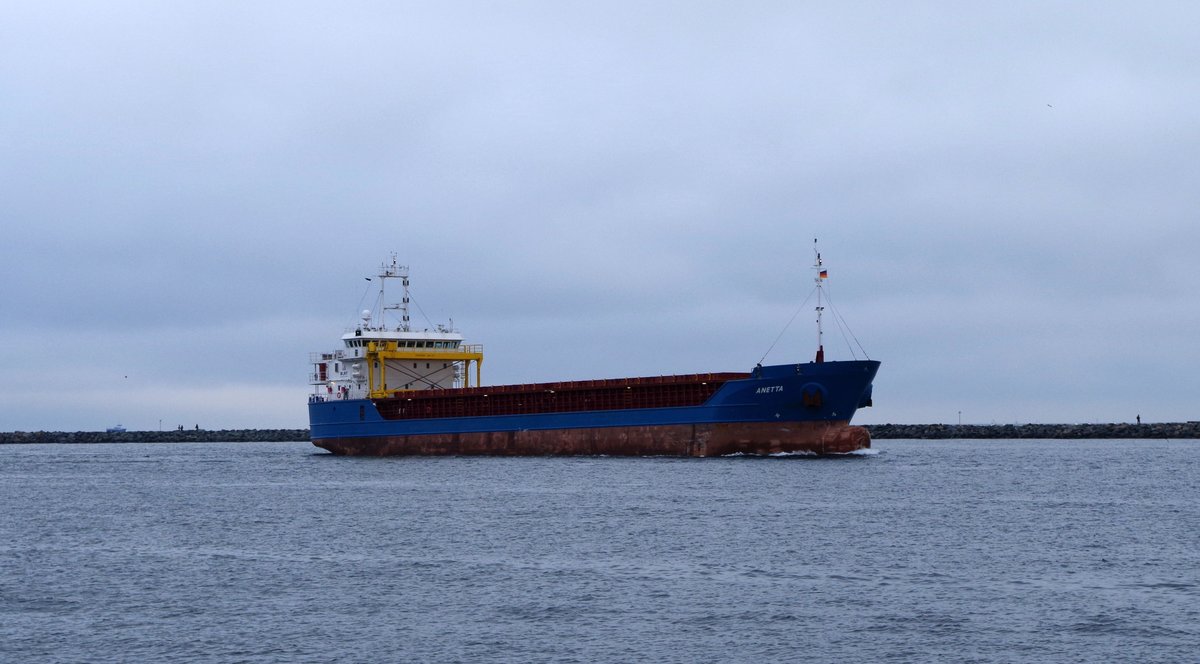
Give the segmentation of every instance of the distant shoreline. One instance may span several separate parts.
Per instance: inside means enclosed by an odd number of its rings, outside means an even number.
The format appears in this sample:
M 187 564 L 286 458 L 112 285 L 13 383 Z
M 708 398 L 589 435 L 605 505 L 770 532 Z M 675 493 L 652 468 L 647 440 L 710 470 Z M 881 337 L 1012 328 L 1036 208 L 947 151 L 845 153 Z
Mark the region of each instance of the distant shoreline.
M 0 444 L 79 443 L 183 443 L 206 442 L 297 442 L 309 440 L 309 429 L 299 429 L 250 429 L 216 430 L 193 429 L 158 431 L 133 431 L 115 432 L 93 431 L 69 432 L 0 432 Z
M 906 439 L 1200 439 L 1200 420 L 1181 423 L 1040 424 L 1002 425 L 892 424 L 865 425 L 874 440 Z M 157 443 L 240 442 L 305 442 L 309 440 L 309 429 L 246 429 L 218 430 L 186 430 L 105 432 L 92 431 L 70 432 L 0 432 L 0 444 L 22 444 Z
M 1119 423 L 1097 424 L 1044 424 L 970 425 L 924 424 L 909 425 L 899 424 L 863 425 L 870 431 L 872 439 L 1105 439 L 1191 439 L 1200 438 L 1200 420 L 1180 423 L 1151 423 L 1139 424 Z

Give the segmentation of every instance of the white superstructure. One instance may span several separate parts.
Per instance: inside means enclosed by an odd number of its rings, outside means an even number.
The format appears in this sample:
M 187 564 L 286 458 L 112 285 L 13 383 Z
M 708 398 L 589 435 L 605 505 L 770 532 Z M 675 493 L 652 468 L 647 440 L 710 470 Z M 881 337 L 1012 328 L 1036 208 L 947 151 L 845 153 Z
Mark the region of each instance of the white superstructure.
M 358 325 L 341 337 L 342 347 L 331 352 L 312 353 L 310 357 L 313 367 L 309 382 L 314 387 L 313 400 L 380 398 L 411 390 L 450 389 L 470 386 L 470 362 L 476 362 L 476 386 L 480 381 L 479 371 L 482 360 L 482 346 L 464 344 L 462 335 L 450 325 L 435 325 L 433 329 L 413 330 L 409 318 L 408 268 L 397 264 L 394 254 L 390 264 L 382 265 L 378 274 L 379 294 L 376 303 L 377 312 L 363 310 Z M 403 297 L 399 304 L 386 305 L 385 292 L 388 279 L 400 279 L 403 286 Z M 384 318 L 388 310 L 400 311 L 399 323 L 389 328 Z

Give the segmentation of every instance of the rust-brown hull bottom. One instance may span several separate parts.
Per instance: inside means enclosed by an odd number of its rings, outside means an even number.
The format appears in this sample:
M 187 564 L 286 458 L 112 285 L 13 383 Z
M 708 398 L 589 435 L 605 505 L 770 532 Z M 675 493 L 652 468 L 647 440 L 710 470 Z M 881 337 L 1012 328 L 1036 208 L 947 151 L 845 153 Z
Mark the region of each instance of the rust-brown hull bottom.
M 543 456 L 564 455 L 670 456 L 703 457 L 737 454 L 764 455 L 790 453 L 843 454 L 870 447 L 870 435 L 864 427 L 850 426 L 846 421 L 821 422 L 703 424 L 613 427 L 606 428 L 481 432 L 318 439 L 312 443 L 338 455 L 370 456 L 441 455 Z

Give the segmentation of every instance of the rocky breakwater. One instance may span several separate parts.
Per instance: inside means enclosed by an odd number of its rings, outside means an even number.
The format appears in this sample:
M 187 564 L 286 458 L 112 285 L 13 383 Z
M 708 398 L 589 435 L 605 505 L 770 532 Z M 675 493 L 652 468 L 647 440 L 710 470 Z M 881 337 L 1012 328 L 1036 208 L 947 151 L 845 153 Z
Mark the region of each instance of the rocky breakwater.
M 185 430 L 151 431 L 96 432 L 89 431 L 73 432 L 0 432 L 0 444 L 28 444 L 63 443 L 67 444 L 112 443 L 185 443 L 208 442 L 288 442 L 309 440 L 309 429 L 246 429 L 224 430 L 184 429 Z
M 1157 423 L 1135 424 L 1126 423 L 1090 424 L 951 425 L 941 424 L 927 424 L 907 425 L 899 424 L 865 425 L 873 439 L 1191 439 L 1200 438 L 1200 420 L 1180 423 Z

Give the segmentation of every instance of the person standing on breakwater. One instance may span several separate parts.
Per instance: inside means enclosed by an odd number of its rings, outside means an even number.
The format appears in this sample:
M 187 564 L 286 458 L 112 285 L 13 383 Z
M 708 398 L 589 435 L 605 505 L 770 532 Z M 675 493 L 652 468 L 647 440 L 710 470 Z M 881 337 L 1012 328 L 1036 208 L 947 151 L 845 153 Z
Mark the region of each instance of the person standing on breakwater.
M 1141 420 L 1140 415 L 1139 413 L 1136 417 L 1136 422 L 1139 426 L 1141 424 Z

